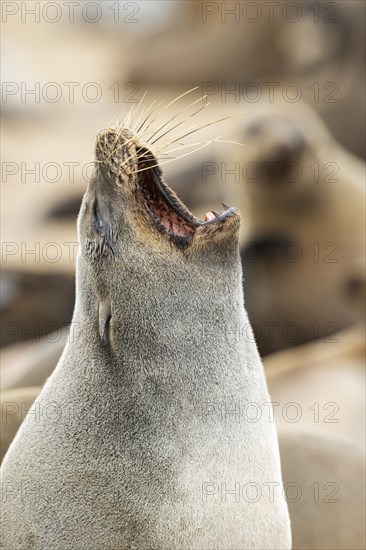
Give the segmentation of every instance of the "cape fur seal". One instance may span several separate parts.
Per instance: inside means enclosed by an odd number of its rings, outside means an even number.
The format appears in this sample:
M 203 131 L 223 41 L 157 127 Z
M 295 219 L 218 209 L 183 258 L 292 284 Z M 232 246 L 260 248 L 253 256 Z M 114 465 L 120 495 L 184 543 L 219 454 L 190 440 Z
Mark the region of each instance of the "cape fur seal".
M 364 237 L 365 209 L 364 163 L 351 155 L 334 141 L 314 112 L 303 104 L 297 112 L 290 112 L 287 104 L 277 97 L 274 105 L 252 111 L 243 121 L 234 139 L 242 141 L 247 145 L 241 159 L 241 182 L 236 181 L 233 176 L 227 176 L 224 186 L 226 194 L 224 200 L 237 205 L 243 214 L 244 222 L 241 229 L 241 253 L 245 283 L 246 308 L 255 333 L 260 353 L 265 355 L 283 348 L 316 340 L 331 342 L 336 332 L 363 319 L 362 294 L 365 282 L 365 241 Z M 227 165 L 232 168 L 237 159 L 233 154 Z
M 126 129 L 103 131 L 96 140 L 96 169 L 83 200 L 78 223 L 80 246 L 76 275 L 75 338 L 68 342 L 58 365 L 35 402 L 42 412 L 52 406 L 55 418 L 42 414 L 38 422 L 34 415 L 27 415 L 3 462 L 3 543 L 6 548 L 64 549 L 76 546 L 80 549 L 150 548 L 171 549 L 291 549 L 291 537 L 287 505 L 283 498 L 270 499 L 266 491 L 269 483 L 281 484 L 278 444 L 274 424 L 263 417 L 257 422 L 225 422 L 211 411 L 224 402 L 229 409 L 234 402 L 269 403 L 264 373 L 243 305 L 242 276 L 239 252 L 239 214 L 233 207 L 219 214 L 209 212 L 204 223 L 194 218 L 162 180 L 162 173 L 150 149 Z M 241 328 L 246 327 L 246 337 L 236 337 Z

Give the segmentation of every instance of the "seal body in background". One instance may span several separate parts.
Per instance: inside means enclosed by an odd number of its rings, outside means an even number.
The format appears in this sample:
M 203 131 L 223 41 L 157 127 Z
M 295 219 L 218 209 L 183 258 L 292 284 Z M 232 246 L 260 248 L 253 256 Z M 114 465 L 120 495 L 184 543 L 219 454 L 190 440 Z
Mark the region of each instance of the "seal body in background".
M 208 212 L 204 222 L 195 219 L 162 180 L 162 173 L 152 152 L 126 129 L 106 130 L 97 137 L 95 174 L 84 196 L 78 222 L 80 247 L 76 274 L 75 337 L 69 341 L 57 366 L 32 408 L 39 413 L 27 415 L 3 462 L 3 544 L 6 549 L 104 549 L 126 548 L 145 549 L 291 549 L 289 515 L 283 495 L 277 435 L 271 416 L 261 413 L 270 402 L 262 366 L 243 305 L 242 276 L 239 252 L 240 213 L 231 207 L 220 214 Z M 260 413 L 247 412 L 250 405 Z

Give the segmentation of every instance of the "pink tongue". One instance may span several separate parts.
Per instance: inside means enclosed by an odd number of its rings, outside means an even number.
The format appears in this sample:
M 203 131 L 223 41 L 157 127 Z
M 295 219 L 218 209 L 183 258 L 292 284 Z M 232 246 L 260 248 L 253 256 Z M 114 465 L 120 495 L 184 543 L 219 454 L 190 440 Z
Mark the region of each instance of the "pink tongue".
M 205 215 L 204 221 L 207 222 L 215 219 L 215 215 L 211 212 L 207 212 Z

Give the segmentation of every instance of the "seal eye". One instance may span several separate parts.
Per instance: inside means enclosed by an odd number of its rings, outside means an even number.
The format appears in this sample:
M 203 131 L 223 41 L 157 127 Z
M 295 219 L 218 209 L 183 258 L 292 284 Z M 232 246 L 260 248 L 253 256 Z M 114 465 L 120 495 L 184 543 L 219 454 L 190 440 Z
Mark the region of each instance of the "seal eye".
M 105 237 L 107 232 L 107 225 L 100 216 L 98 206 L 97 199 L 95 199 L 93 204 L 93 208 L 92 227 L 103 237 Z
M 117 260 L 121 259 L 120 257 L 113 232 L 111 228 L 110 215 L 110 211 L 108 205 L 103 202 L 99 206 L 97 198 L 95 198 L 92 207 L 92 213 L 91 226 L 97 235 L 97 239 L 93 239 L 94 243 L 94 248 L 102 253 L 109 250 Z

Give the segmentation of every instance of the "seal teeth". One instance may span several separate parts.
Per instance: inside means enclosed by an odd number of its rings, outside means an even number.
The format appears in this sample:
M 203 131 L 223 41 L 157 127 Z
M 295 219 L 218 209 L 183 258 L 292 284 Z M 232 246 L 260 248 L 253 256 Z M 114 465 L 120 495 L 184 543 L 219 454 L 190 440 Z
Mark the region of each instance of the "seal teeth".
M 220 214 L 218 212 L 214 210 L 210 211 L 217 217 L 219 217 Z
M 223 206 L 226 210 L 230 209 L 230 205 L 229 207 L 226 203 L 223 202 L 223 204 L 222 202 Z
M 215 216 L 213 212 L 211 210 L 209 213 L 208 211 L 205 215 L 204 221 L 206 222 L 211 221 L 215 219 Z

